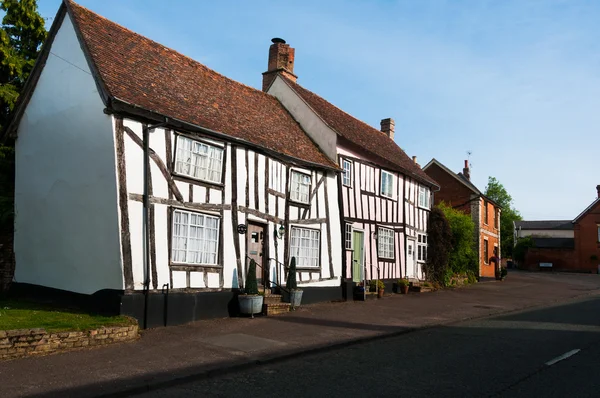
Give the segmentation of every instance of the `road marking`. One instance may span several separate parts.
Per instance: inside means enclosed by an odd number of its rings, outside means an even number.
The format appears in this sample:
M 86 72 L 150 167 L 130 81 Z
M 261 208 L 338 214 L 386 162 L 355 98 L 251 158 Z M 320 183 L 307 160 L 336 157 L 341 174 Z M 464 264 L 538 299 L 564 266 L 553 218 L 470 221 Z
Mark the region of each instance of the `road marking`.
M 581 349 L 576 349 L 572 350 L 545 363 L 545 365 L 550 366 L 551 366 L 574 355 L 581 351 L 579 350 Z

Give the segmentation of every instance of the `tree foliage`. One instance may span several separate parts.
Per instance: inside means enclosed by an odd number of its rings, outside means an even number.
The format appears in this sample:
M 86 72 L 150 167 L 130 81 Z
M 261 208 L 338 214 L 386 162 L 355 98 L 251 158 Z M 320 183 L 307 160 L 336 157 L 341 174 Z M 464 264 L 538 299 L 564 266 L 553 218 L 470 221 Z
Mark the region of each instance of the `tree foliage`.
M 501 248 L 501 253 L 502 257 L 513 257 L 514 235 L 514 221 L 518 221 L 522 219 L 520 212 L 513 207 L 513 200 L 511 196 L 506 190 L 504 186 L 494 177 L 489 176 L 488 183 L 484 194 L 494 201 L 502 207 L 500 218 Z
M 428 239 L 428 247 L 427 260 L 424 271 L 428 281 L 444 284 L 448 266 L 450 253 L 452 249 L 452 237 L 450 225 L 443 211 L 438 207 L 434 207 L 430 213 L 427 231 Z
M 533 238 L 529 237 L 519 238 L 516 244 L 513 251 L 513 257 L 521 266 L 524 261 L 526 254 L 529 248 L 534 246 Z
M 453 208 L 444 203 L 440 203 L 439 208 L 443 213 L 449 224 L 451 233 L 451 244 L 452 248 L 449 257 L 449 269 L 452 274 L 467 274 L 478 275 L 478 266 L 477 255 L 474 249 L 474 241 L 475 225 L 470 215 L 468 215 L 461 211 Z

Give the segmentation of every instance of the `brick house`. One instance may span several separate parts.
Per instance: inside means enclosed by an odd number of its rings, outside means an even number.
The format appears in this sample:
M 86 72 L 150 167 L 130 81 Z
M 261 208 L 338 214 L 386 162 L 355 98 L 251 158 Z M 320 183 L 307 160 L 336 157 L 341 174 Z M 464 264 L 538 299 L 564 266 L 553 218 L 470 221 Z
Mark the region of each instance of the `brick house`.
M 501 207 L 491 199 L 483 194 L 470 180 L 469 162 L 465 159 L 465 166 L 462 173 L 455 173 L 434 158 L 423 169 L 426 174 L 439 183 L 440 191 L 436 192 L 434 204 L 445 203 L 471 216 L 475 224 L 475 249 L 478 254 L 479 264 L 479 277 L 488 278 L 495 277 L 494 257 L 500 257 L 500 219 Z
M 520 238 L 531 237 L 533 241 L 533 247 L 528 249 L 523 264 L 519 264 L 522 269 L 535 270 L 550 269 L 560 271 L 583 272 L 599 273 L 600 267 L 600 185 L 597 185 L 597 198 L 581 213 L 574 220 L 560 221 L 516 221 L 514 227 L 515 242 Z

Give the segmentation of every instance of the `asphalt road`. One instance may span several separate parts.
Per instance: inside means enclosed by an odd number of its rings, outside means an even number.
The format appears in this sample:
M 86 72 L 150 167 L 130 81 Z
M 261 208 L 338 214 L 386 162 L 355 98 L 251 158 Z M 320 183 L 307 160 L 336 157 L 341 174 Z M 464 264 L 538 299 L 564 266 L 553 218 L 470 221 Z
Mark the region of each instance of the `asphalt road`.
M 600 298 L 593 298 L 572 303 L 418 331 L 396 337 L 315 355 L 304 356 L 274 364 L 255 367 L 242 372 L 218 376 L 143 394 L 138 397 L 299 397 L 384 397 L 600 397 Z

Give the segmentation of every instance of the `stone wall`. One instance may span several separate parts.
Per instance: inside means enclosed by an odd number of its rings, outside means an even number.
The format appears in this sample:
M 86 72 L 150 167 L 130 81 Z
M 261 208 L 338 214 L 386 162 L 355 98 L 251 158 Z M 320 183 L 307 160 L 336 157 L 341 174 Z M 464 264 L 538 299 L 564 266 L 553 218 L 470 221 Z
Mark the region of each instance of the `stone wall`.
M 0 360 L 7 359 L 30 356 L 43 355 L 52 353 L 84 348 L 104 345 L 135 340 L 139 337 L 137 324 L 132 326 L 116 327 L 111 327 L 82 332 L 75 332 L 49 333 L 44 329 L 22 329 L 16 330 L 0 331 Z

